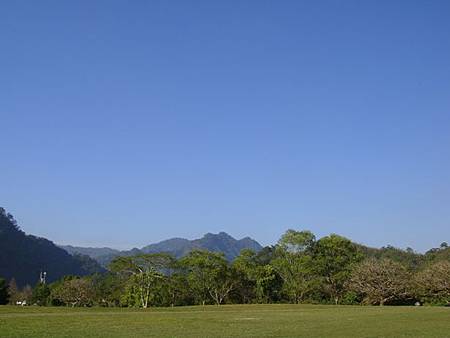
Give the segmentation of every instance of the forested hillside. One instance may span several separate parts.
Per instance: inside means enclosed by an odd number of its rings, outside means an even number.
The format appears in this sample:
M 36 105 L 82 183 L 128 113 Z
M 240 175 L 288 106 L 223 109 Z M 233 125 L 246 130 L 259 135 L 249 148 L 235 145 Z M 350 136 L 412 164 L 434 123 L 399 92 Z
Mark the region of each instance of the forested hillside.
M 116 255 L 120 253 L 120 250 L 113 249 L 106 247 L 99 248 L 95 247 L 83 247 L 68 245 L 59 245 L 59 247 L 63 249 L 72 255 L 80 254 L 81 255 L 86 255 L 96 260 L 99 258 L 111 255 L 112 256 Z
M 72 256 L 49 240 L 25 234 L 19 227 L 12 215 L 6 213 L 4 209 L 0 207 L 0 276 L 9 280 L 14 278 L 19 286 L 28 284 L 35 285 L 38 281 L 41 270 L 47 272 L 47 280 L 50 282 L 58 279 L 65 275 L 78 275 L 82 276 L 103 270 L 101 267 L 89 257 L 77 255 Z

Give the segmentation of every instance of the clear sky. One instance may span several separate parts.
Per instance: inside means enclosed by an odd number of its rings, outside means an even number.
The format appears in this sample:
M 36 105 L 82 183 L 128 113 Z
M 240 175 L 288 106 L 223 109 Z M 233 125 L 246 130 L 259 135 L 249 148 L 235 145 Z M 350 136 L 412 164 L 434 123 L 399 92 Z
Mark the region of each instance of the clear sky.
M 15 215 L 24 231 L 64 243 L 125 248 L 144 245 L 174 236 L 196 238 L 207 232 L 225 231 L 236 237 L 250 236 L 264 244 L 274 243 L 287 228 L 310 229 L 319 237 L 334 232 L 371 246 L 393 245 L 424 250 L 450 240 L 450 1 L 443 1 L 114 1 L 29 1 L 3 1 L 0 5 L 0 205 Z

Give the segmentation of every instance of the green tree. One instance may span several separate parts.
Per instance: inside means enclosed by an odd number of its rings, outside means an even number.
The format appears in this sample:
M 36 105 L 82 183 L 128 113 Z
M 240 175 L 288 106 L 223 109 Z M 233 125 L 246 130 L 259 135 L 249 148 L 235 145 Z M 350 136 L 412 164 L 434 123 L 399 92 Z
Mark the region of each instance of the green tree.
M 269 303 L 271 296 L 271 290 L 275 281 L 277 278 L 276 272 L 271 265 L 265 264 L 260 260 L 258 255 L 253 250 L 247 249 L 243 249 L 233 262 L 233 268 L 236 270 L 237 278 L 235 291 L 239 296 L 238 302 L 245 303 L 249 303 L 253 302 L 260 303 Z
M 310 231 L 306 230 L 302 231 L 298 231 L 290 229 L 285 232 L 280 239 L 277 244 L 278 249 L 282 249 L 283 251 L 296 254 L 305 253 L 310 253 L 316 241 L 315 235 Z
M 51 291 L 48 285 L 44 283 L 38 283 L 33 290 L 31 300 L 33 304 L 36 304 L 40 306 L 43 306 L 48 304 Z
M 272 264 L 275 269 L 283 280 L 283 291 L 288 297 L 292 301 L 296 303 L 300 303 L 316 288 L 319 283 L 314 271 L 314 264 L 312 256 L 312 251 L 315 244 L 315 236 L 309 231 L 300 231 L 288 230 L 281 238 L 278 243 L 276 251 L 276 258 L 272 260 Z
M 188 286 L 188 280 L 186 275 L 181 273 L 174 273 L 167 278 L 164 284 L 165 288 L 164 290 L 166 298 L 165 304 L 170 306 L 183 305 L 187 305 L 192 304 L 192 297 L 190 294 Z
M 188 270 L 188 280 L 191 287 L 195 294 L 198 301 L 203 305 L 210 299 L 217 305 L 221 305 L 235 286 L 234 270 L 228 264 L 223 254 L 219 253 L 199 250 L 193 250 L 181 260 L 183 266 Z
M 397 262 L 401 264 L 410 270 L 416 270 L 424 263 L 424 258 L 421 254 L 414 252 L 414 250 L 410 248 L 403 250 L 389 245 L 376 250 L 374 255 L 368 255 L 371 257 L 378 259 L 389 259 L 393 261 Z
M 123 291 L 126 287 L 127 277 L 119 274 L 109 272 L 104 274 L 95 274 L 90 278 L 92 282 L 95 294 L 95 301 L 98 305 L 106 307 L 119 306 Z
M 335 234 L 331 234 L 318 240 L 314 246 L 313 255 L 315 271 L 323 280 L 324 290 L 334 303 L 338 304 L 345 291 L 345 284 L 349 278 L 353 265 L 361 260 L 363 257 L 359 251 L 357 246 L 348 239 Z
M 165 277 L 163 273 L 171 269 L 174 259 L 168 254 L 159 253 L 157 254 L 145 254 L 134 256 L 122 257 L 118 257 L 111 262 L 110 266 L 110 270 L 130 277 L 128 283 L 127 288 L 128 294 L 127 299 L 131 300 L 136 296 L 139 298 L 140 304 L 143 308 L 147 308 L 150 303 L 150 299 L 153 297 L 152 292 L 156 287 L 156 283 Z M 130 294 L 131 292 L 135 294 Z

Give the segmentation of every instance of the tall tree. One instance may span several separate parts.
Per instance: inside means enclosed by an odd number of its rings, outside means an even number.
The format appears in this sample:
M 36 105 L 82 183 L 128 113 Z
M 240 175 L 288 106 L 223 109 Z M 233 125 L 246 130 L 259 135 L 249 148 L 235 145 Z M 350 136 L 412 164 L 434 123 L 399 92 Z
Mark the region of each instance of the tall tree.
M 115 306 L 119 306 L 122 293 L 126 286 L 127 277 L 119 274 L 109 272 L 105 274 L 95 274 L 90 278 L 92 282 L 95 294 L 95 300 L 98 305 L 108 307 Z
M 167 278 L 165 285 L 165 291 L 167 296 L 167 300 L 166 304 L 172 307 L 176 305 L 184 305 L 193 304 L 191 296 L 189 292 L 187 276 L 181 273 L 174 273 Z
M 309 231 L 302 231 L 288 230 L 281 238 L 278 242 L 276 252 L 276 258 L 272 261 L 272 265 L 282 278 L 284 282 L 283 285 L 283 290 L 290 300 L 296 303 L 303 301 L 314 288 L 318 285 L 318 280 L 314 272 L 314 266 L 312 257 L 312 253 L 315 243 L 315 236 Z
M 350 275 L 352 267 L 355 263 L 359 262 L 363 257 L 359 251 L 357 246 L 348 239 L 335 234 L 330 235 L 322 238 L 315 243 L 313 256 L 315 269 L 318 274 L 323 278 L 325 291 L 336 305 L 339 303 L 345 290 L 344 285 Z
M 123 257 L 118 257 L 113 260 L 110 265 L 111 271 L 116 272 L 130 276 L 130 281 L 135 285 L 131 289 L 137 291 L 141 306 L 147 309 L 151 297 L 152 289 L 154 289 L 157 281 L 164 278 L 164 272 L 168 272 L 172 267 L 174 260 L 169 254 L 158 253 L 160 254 L 143 254 L 135 256 Z
M 260 303 L 266 303 L 270 302 L 273 290 L 277 285 L 278 276 L 272 265 L 265 262 L 265 260 L 260 260 L 260 256 L 252 250 L 248 249 L 243 249 L 240 254 L 233 262 L 233 266 L 238 274 L 238 279 L 236 287 L 236 291 L 240 296 L 240 302 L 247 303 L 253 302 Z
M 219 305 L 223 303 L 225 299 L 235 286 L 234 273 L 233 269 L 229 267 L 228 263 L 223 254 L 199 250 L 194 250 L 184 257 L 181 262 L 188 272 L 188 279 L 191 287 L 195 293 L 200 303 L 204 305 L 210 298 L 215 304 Z
M 297 254 L 306 253 L 310 253 L 316 241 L 315 235 L 310 231 L 306 230 L 302 231 L 298 231 L 290 229 L 284 233 L 280 239 L 277 244 L 278 248 L 280 248 L 287 252 Z

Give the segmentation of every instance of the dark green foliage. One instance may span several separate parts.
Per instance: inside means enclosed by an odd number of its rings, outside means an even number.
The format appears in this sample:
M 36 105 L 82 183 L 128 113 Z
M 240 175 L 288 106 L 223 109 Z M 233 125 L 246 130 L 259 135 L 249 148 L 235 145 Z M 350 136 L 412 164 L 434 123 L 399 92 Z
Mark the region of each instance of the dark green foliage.
M 121 298 L 123 291 L 126 287 L 127 279 L 122 276 L 118 274 L 109 272 L 102 274 L 96 273 L 90 277 L 92 284 L 94 292 L 94 301 L 96 305 L 106 307 L 112 307 L 121 305 Z
M 184 257 L 181 261 L 182 266 L 187 270 L 187 279 L 198 303 L 204 305 L 211 302 L 217 305 L 221 304 L 225 301 L 229 294 L 236 286 L 236 277 L 235 270 L 228 263 L 223 254 L 199 250 L 194 250 Z
M 0 278 L 0 305 L 3 305 L 8 303 L 9 298 L 8 285 L 5 279 L 4 278 Z
M 390 246 L 383 247 L 380 249 L 370 248 L 362 246 L 359 246 L 360 251 L 363 252 L 366 257 L 380 259 L 389 259 L 396 262 L 400 263 L 406 267 L 411 270 L 416 270 L 423 264 L 425 259 L 424 255 L 415 252 L 409 248 L 404 250 Z
M 427 252 L 426 253 L 423 258 L 424 259 L 426 263 L 431 263 L 441 261 L 450 261 L 450 248 L 445 242 L 441 244 L 441 247 L 432 249 Z
M 356 245 L 346 238 L 334 234 L 322 238 L 314 245 L 313 254 L 313 263 L 315 271 L 321 278 L 323 282 L 323 288 L 325 292 L 335 304 L 338 304 L 346 290 L 344 286 L 350 275 L 354 264 L 362 260 L 363 256 Z
M 50 300 L 50 295 L 51 291 L 49 286 L 45 283 L 38 283 L 34 289 L 33 288 L 32 299 L 32 303 L 40 306 L 44 306 L 48 304 Z

